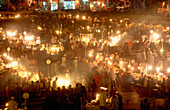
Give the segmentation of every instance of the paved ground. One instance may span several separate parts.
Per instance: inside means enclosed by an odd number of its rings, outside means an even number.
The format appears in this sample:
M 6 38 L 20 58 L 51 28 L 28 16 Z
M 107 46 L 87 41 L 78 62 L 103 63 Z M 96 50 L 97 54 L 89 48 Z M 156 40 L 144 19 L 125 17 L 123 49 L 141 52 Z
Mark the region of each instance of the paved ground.
M 121 89 L 123 90 L 119 90 L 119 93 L 122 95 L 123 99 L 123 110 L 133 109 L 140 110 L 140 106 L 141 98 L 137 92 L 135 91 L 137 90 L 131 90 Z
M 141 100 L 145 97 L 140 97 L 139 94 L 135 91 L 137 90 L 131 89 L 119 89 L 118 92 L 122 95 L 123 99 L 123 110 L 140 110 L 140 104 Z M 88 107 L 87 110 L 99 110 L 99 106 L 90 106 L 92 107 Z

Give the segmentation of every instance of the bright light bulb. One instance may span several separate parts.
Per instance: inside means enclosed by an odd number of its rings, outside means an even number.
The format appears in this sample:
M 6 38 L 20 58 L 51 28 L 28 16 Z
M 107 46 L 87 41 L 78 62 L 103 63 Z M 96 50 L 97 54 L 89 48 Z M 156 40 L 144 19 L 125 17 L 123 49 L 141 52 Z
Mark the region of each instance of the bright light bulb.
M 128 68 L 132 67 L 130 66 L 132 65 L 128 65 Z
M 6 102 L 6 106 L 9 106 L 8 102 L 7 104 Z
M 134 70 L 134 67 L 132 67 L 131 70 Z
M 13 60 L 13 58 L 10 58 L 10 60 Z
M 149 64 L 148 69 L 151 70 L 152 68 L 151 64 L 150 66 Z
M 169 69 L 168 67 L 167 72 L 170 73 L 170 68 Z
M 111 61 L 108 61 L 108 64 L 111 65 L 112 65 Z
M 25 35 L 28 33 L 25 31 L 22 33 Z
M 155 33 L 152 35 L 156 38 L 159 38 L 159 35 L 156 33 Z
M 117 31 L 117 34 L 120 34 L 120 31 Z
M 92 57 L 93 56 L 91 52 L 89 55 L 89 57 Z
M 5 53 L 2 55 L 5 57 L 8 55 Z
M 86 17 L 84 16 L 82 18 L 84 21 Z
M 123 61 L 120 61 L 120 64 L 123 64 Z
M 155 31 L 151 30 L 150 29 L 150 33 L 153 33 Z
M 160 71 L 160 67 L 157 67 L 156 70 L 159 71 Z
M 100 32 L 100 30 L 97 31 Z

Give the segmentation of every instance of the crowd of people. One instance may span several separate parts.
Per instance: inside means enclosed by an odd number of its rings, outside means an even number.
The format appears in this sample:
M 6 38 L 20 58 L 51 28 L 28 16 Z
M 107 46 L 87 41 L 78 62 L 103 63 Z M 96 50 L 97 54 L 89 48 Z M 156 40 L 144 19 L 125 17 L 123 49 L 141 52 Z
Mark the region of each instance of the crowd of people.
M 13 95 L 19 104 L 23 102 L 22 94 L 26 92 L 30 93 L 30 101 L 35 97 L 46 97 L 42 102 L 43 109 L 52 108 L 60 108 L 61 110 L 68 109 L 73 109 L 78 110 L 86 108 L 86 104 L 92 100 L 96 100 L 96 94 L 101 93 L 99 100 L 100 102 L 101 109 L 104 109 L 105 103 L 101 101 L 104 100 L 108 97 L 112 97 L 111 103 L 112 109 L 122 109 L 123 104 L 121 95 L 115 92 L 120 88 L 130 88 L 133 84 L 140 93 L 144 92 L 146 94 L 151 97 L 153 96 L 168 97 L 170 87 L 169 83 L 170 77 L 161 76 L 162 82 L 150 76 L 158 74 L 157 70 L 150 71 L 146 73 L 145 68 L 147 64 L 158 66 L 161 61 L 160 58 L 164 58 L 163 63 L 163 67 L 166 68 L 161 70 L 162 73 L 167 73 L 168 66 L 166 53 L 169 51 L 169 44 L 168 39 L 169 29 L 162 26 L 154 26 L 148 22 L 140 23 L 129 23 L 129 20 L 116 20 L 108 18 L 85 16 L 78 15 L 52 14 L 43 13 L 41 14 L 24 16 L 20 21 L 5 21 L 0 25 L 6 30 L 10 27 L 12 23 L 20 23 L 22 20 L 22 28 L 18 28 L 18 32 L 22 32 L 26 31 L 35 35 L 41 37 L 41 42 L 47 44 L 59 44 L 60 48 L 58 52 L 54 55 L 50 55 L 46 50 L 40 51 L 41 45 L 39 45 L 37 50 L 26 49 L 25 43 L 20 43 L 20 45 L 15 45 L 10 54 L 20 58 L 20 63 L 29 69 L 33 69 L 28 65 L 27 61 L 31 57 L 38 63 L 32 68 L 39 71 L 34 72 L 38 77 L 36 81 L 32 81 L 30 77 L 22 77 L 14 71 L 9 70 L 5 73 L 10 74 L 7 79 L 4 74 L 1 77 L 0 82 L 2 97 L 9 99 Z M 58 83 L 61 76 L 70 82 L 69 87 L 65 85 L 60 86 L 60 88 Z M 5 51 L 8 46 L 12 47 L 8 40 L 2 40 L 1 41 L 4 46 L 1 50 Z M 44 62 L 49 57 L 52 61 L 50 72 L 48 67 Z M 159 37 L 155 39 L 151 30 L 159 34 L 165 41 L 161 42 Z M 158 91 L 155 95 L 154 89 L 156 85 L 160 85 L 159 93 Z M 135 69 L 129 68 L 129 65 L 135 67 L 140 65 L 140 69 Z M 92 37 L 88 35 L 84 36 L 80 33 L 89 33 L 94 35 Z M 135 79 L 134 73 L 139 73 L 139 78 Z M 163 48 L 164 52 L 163 55 L 158 51 Z M 107 90 L 101 90 L 101 86 L 107 88 Z M 42 28 L 38 31 L 37 26 Z M 132 56 L 132 54 L 136 54 L 138 56 Z M 16 56 L 16 50 L 19 51 Z M 90 91 L 91 95 L 87 96 Z M 112 38 L 113 35 L 117 38 Z M 22 105 L 17 106 L 22 108 Z M 59 34 L 55 32 L 58 30 Z

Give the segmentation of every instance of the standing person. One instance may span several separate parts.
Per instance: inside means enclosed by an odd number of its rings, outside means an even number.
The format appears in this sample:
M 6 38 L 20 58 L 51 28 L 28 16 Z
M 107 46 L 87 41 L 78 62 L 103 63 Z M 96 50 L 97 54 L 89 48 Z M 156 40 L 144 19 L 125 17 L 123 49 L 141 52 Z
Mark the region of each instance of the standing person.
M 161 93 L 162 97 L 165 97 L 166 88 L 165 83 L 165 78 L 163 78 L 163 82 L 161 84 Z
M 106 99 L 106 95 L 103 89 L 102 90 L 100 94 L 99 101 L 100 105 L 99 103 L 100 107 L 100 110 L 105 110 Z
M 151 94 L 151 78 L 149 77 L 147 81 L 147 92 L 150 97 Z
M 149 98 L 144 98 L 146 99 L 142 100 L 140 105 L 141 109 L 142 110 L 149 110 L 150 104 L 149 100 L 147 99 Z
M 150 83 L 150 88 L 153 89 L 156 84 L 153 79 L 152 77 Z
M 10 81 L 6 87 L 6 95 L 8 99 L 9 99 L 12 93 L 11 94 L 12 89 L 11 91 L 12 85 L 11 87 L 11 83 Z
M 116 89 L 116 75 L 113 68 L 112 67 L 109 73 L 110 79 L 111 77 L 111 83 L 112 81 Z
M 118 94 L 118 110 L 123 110 L 123 106 L 122 97 L 118 92 L 117 96 Z
M 111 108 L 112 110 L 116 110 L 118 106 L 118 101 L 115 95 L 115 93 L 112 94 L 111 104 Z
M 78 62 L 78 58 L 76 56 L 73 61 L 75 71 L 77 72 Z
M 144 89 L 143 87 L 144 94 L 147 93 L 147 76 L 145 75 L 143 79 L 144 84 L 143 82 L 144 86 L 143 84 Z
M 80 86 L 81 84 L 81 95 L 82 99 L 81 97 L 82 101 L 81 99 L 82 107 L 81 105 L 82 108 L 80 109 L 85 110 L 86 110 L 86 90 L 85 85 L 84 87 L 81 83 Z
M 17 110 L 18 103 L 15 101 L 15 97 L 12 96 L 11 98 L 12 99 L 8 101 L 8 109 L 11 110 Z
M 168 80 L 167 78 L 165 85 L 166 85 L 166 90 L 168 97 L 170 94 L 170 76 L 168 76 Z
M 75 110 L 81 110 L 81 105 L 80 101 L 81 93 L 81 88 L 79 86 L 79 82 L 78 84 L 77 82 L 76 87 L 74 91 L 75 96 L 74 100 L 75 106 Z
M 92 86 L 92 99 L 93 99 L 97 98 L 95 97 L 97 90 L 97 85 L 95 79 L 93 79 Z
M 58 78 L 56 76 L 56 78 L 53 82 L 53 90 L 55 90 L 56 91 L 58 87 L 57 86 L 57 82 Z

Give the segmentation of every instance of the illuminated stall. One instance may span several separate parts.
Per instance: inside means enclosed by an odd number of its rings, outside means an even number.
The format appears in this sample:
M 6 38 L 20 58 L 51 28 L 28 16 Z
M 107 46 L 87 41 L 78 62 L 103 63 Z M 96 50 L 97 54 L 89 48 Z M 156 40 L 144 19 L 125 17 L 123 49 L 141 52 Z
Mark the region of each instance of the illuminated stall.
M 64 7 L 65 11 L 67 9 L 75 9 L 75 1 L 65 0 L 64 3 Z
M 58 5 L 56 1 L 52 1 L 54 2 L 51 2 L 51 10 L 53 11 L 58 9 Z
M 90 10 L 93 12 L 100 11 L 104 10 L 104 9 L 106 6 L 105 1 L 91 1 L 90 4 Z

